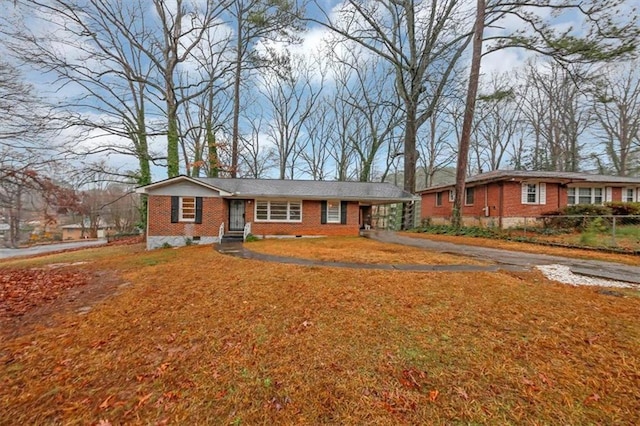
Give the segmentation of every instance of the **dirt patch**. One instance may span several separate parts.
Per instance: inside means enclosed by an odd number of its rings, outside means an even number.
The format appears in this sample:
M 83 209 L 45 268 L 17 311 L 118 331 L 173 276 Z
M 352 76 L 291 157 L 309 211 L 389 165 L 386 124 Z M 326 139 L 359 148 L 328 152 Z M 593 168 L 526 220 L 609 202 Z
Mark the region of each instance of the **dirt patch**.
M 104 300 L 117 292 L 119 288 L 128 285 L 114 271 L 94 271 L 68 270 L 66 271 L 46 271 L 49 278 L 45 280 L 44 284 L 54 282 L 58 279 L 68 279 L 64 285 L 59 285 L 53 289 L 41 286 L 31 289 L 34 293 L 23 295 L 18 303 L 9 299 L 6 294 L 2 295 L 0 315 L 0 338 L 10 338 L 20 336 L 35 328 L 56 326 L 59 322 L 62 315 L 75 312 L 81 315 L 91 310 L 94 305 Z M 32 278 L 37 278 L 40 270 L 27 270 L 23 272 Z M 3 278 L 9 276 L 3 270 Z

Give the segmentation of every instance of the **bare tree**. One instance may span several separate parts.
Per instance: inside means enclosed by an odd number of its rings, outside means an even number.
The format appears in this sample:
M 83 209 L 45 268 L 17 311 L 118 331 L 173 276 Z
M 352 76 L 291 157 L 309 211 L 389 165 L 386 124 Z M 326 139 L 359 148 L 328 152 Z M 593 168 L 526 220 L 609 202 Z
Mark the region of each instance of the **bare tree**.
M 281 66 L 273 67 L 263 73 L 264 94 L 270 109 L 270 120 L 267 133 L 278 151 L 278 170 L 280 179 L 288 178 L 293 179 L 297 162 L 304 149 L 303 143 L 307 142 L 306 138 L 301 138 L 305 123 L 310 116 L 320 97 L 323 81 L 316 82 L 315 78 L 323 73 L 317 74 L 319 64 L 298 56 L 289 56 L 289 61 L 284 61 Z
M 300 30 L 299 24 L 299 11 L 295 1 L 287 0 L 231 0 L 230 15 L 235 34 L 235 50 L 233 88 L 232 142 L 231 149 L 231 177 L 236 177 L 237 173 L 239 154 L 241 105 L 241 90 L 242 82 L 246 72 L 264 65 L 267 61 L 255 50 L 258 44 L 270 41 L 282 41 L 289 42 L 295 40 L 295 33 Z
M 324 13 L 321 19 L 307 18 L 311 21 L 325 26 L 346 39 L 356 43 L 385 60 L 394 69 L 396 89 L 402 100 L 404 135 L 403 149 L 404 165 L 404 189 L 413 193 L 417 187 L 415 175 L 417 160 L 416 138 L 418 130 L 434 112 L 439 99 L 449 82 L 457 61 L 462 55 L 470 41 L 469 32 L 465 25 L 469 22 L 470 14 L 463 2 L 458 0 L 436 1 L 395 1 L 389 0 L 373 2 L 361 0 L 347 0 L 335 14 Z
M 610 164 L 616 174 L 622 176 L 633 174 L 640 170 L 640 159 L 638 155 L 640 151 L 640 69 L 639 71 L 640 61 L 636 60 L 627 63 L 611 65 L 603 71 L 595 86 L 592 99 L 593 113 L 596 119 L 597 133 L 598 137 L 603 143 Z
M 479 107 L 476 116 L 474 152 L 477 170 L 483 171 L 499 170 L 504 163 L 505 157 L 509 155 L 509 150 L 518 134 L 520 126 L 520 106 L 521 98 L 516 97 L 515 87 L 511 85 L 506 74 L 498 76 L 494 74 L 489 82 L 480 89 L 486 92 L 478 96 Z
M 305 132 L 308 139 L 308 143 L 305 150 L 301 154 L 302 158 L 306 164 L 305 172 L 311 175 L 312 180 L 325 180 L 329 177 L 328 170 L 328 164 L 330 155 L 329 142 L 331 138 L 335 136 L 335 117 L 334 98 L 330 97 L 324 97 L 319 100 L 317 105 L 304 123 Z
M 537 67 L 534 63 L 528 66 L 526 72 L 526 86 L 523 92 L 523 120 L 533 136 L 534 140 L 534 145 L 531 149 L 529 157 L 529 167 L 538 170 L 579 171 L 583 157 L 583 143 L 580 138 L 590 125 L 590 112 L 586 104 L 584 93 L 576 86 L 575 81 L 565 69 L 556 63 L 550 63 L 546 69 Z M 583 78 L 584 86 L 589 81 Z
M 625 23 L 620 18 L 620 7 L 625 4 L 625 0 L 601 0 L 579 1 L 567 0 L 547 1 L 477 0 L 474 28 L 474 44 L 469 77 L 469 85 L 458 155 L 458 161 L 456 173 L 456 196 L 453 209 L 453 222 L 456 227 L 461 226 L 461 219 L 471 131 L 474 115 L 476 93 L 480 74 L 484 28 L 499 27 L 498 22 L 505 18 L 516 18 L 522 25 L 512 33 L 497 33 L 485 38 L 494 42 L 489 48 L 487 53 L 510 47 L 524 48 L 553 58 L 561 64 L 603 62 L 626 56 L 634 50 L 640 35 L 640 29 L 637 25 L 637 14 L 632 12 Z M 556 18 L 563 13 L 575 13 L 584 20 L 580 35 L 576 36 L 572 27 L 562 31 L 543 12 L 550 12 L 551 18 Z
M 242 139 L 243 145 L 240 154 L 242 161 L 242 165 L 246 166 L 246 171 L 242 176 L 253 178 L 264 178 L 267 172 L 278 165 L 278 155 L 273 146 L 269 146 L 265 147 L 262 131 L 263 127 L 263 118 L 262 114 L 256 114 L 251 121 L 251 130 L 250 137 Z

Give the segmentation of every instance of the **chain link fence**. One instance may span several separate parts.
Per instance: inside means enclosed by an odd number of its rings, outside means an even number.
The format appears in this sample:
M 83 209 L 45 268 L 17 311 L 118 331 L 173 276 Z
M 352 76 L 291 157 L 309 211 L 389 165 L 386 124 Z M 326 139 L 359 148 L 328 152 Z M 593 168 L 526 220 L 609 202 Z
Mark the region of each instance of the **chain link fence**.
M 596 216 L 588 215 L 558 215 L 556 216 L 545 216 L 525 217 L 517 224 L 501 231 L 509 238 L 532 241 L 542 243 L 569 246 L 611 249 L 640 253 L 640 215 L 600 215 Z

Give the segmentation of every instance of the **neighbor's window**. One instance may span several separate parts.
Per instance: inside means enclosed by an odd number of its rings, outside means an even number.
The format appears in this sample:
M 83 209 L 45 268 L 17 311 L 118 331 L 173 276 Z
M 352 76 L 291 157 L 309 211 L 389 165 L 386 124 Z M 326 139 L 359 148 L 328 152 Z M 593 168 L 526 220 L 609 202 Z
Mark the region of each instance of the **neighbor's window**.
M 465 204 L 468 205 L 473 205 L 474 203 L 474 192 L 475 188 L 474 187 L 470 187 L 465 189 Z
M 636 196 L 636 192 L 637 190 L 633 188 L 624 188 L 623 192 L 622 201 L 625 202 L 634 202 L 637 200 Z
M 568 205 L 581 204 L 603 204 L 603 195 L 604 191 L 603 188 L 589 188 L 581 187 L 577 188 L 573 187 L 574 188 L 568 188 Z
M 435 195 L 435 205 L 438 206 L 442 206 L 442 204 L 443 192 L 437 192 Z
M 537 199 L 537 185 L 535 184 L 527 184 L 527 194 L 526 199 L 527 197 L 527 203 L 536 203 Z
M 455 189 L 454 191 L 453 189 L 448 191 L 449 193 L 449 202 L 453 203 L 455 200 Z
M 340 201 L 332 200 L 327 200 L 327 223 L 341 223 L 341 213 L 340 209 L 341 205 Z
M 267 201 L 257 200 L 255 204 L 255 215 L 256 221 L 292 222 L 297 222 L 301 221 L 301 201 Z
M 195 197 L 180 197 L 180 221 L 195 221 L 196 217 L 196 201 Z
M 521 204 L 546 204 L 546 183 L 522 183 L 522 195 Z

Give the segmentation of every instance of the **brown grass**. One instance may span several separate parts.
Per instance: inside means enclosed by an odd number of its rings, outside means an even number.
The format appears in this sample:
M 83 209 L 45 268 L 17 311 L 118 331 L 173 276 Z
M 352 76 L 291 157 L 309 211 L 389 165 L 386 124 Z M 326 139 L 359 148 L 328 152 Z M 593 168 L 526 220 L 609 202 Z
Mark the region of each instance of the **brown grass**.
M 138 246 L 104 256 L 100 248 L 82 252 L 91 263 L 80 268 L 117 270 L 131 286 L 84 316 L 65 314 L 54 328 L 40 328 L 16 338 L 2 340 L 0 348 L 0 424 L 95 424 L 102 420 L 115 424 L 530 424 L 637 424 L 640 420 L 640 298 L 603 296 L 593 288 L 576 288 L 548 282 L 538 273 L 410 273 L 394 271 L 367 271 L 273 264 L 222 256 L 206 246 L 144 252 Z M 49 262 L 60 262 L 65 255 L 47 257 Z M 346 249 L 355 241 L 341 240 Z
M 284 256 L 325 261 L 376 264 L 409 264 L 432 265 L 451 265 L 455 264 L 476 265 L 486 265 L 490 263 L 467 257 L 393 244 L 387 244 L 368 239 L 357 237 L 334 237 L 332 238 L 273 239 L 261 240 L 245 244 L 248 249 L 256 252 Z
M 487 247 L 517 251 L 532 253 L 562 256 L 591 260 L 598 260 L 614 262 L 637 266 L 640 262 L 640 256 L 593 250 L 588 248 L 582 249 L 573 249 L 528 243 L 502 240 L 478 237 L 460 236 L 407 232 L 401 232 L 400 235 L 416 238 L 421 238 L 467 245 Z

